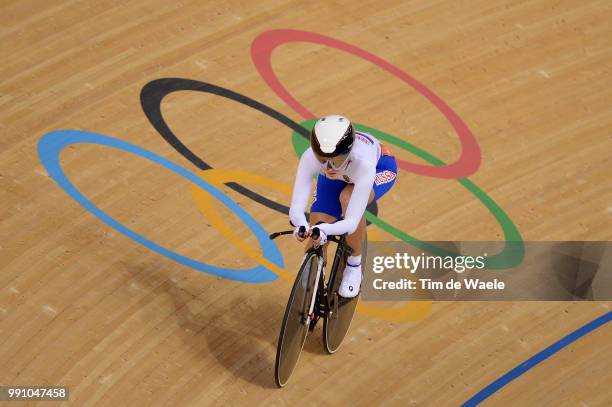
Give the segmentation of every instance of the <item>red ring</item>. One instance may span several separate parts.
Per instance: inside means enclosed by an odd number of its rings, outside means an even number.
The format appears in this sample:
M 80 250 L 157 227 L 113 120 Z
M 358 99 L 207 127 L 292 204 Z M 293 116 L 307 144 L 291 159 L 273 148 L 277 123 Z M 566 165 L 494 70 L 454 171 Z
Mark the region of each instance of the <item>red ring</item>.
M 287 29 L 265 31 L 255 38 L 251 46 L 251 57 L 259 73 L 268 85 L 280 98 L 305 119 L 311 119 L 316 116 L 307 109 L 292 96 L 280 82 L 273 70 L 271 64 L 271 55 L 273 50 L 280 45 L 293 42 L 308 42 L 326 46 L 347 52 L 370 62 L 385 70 L 406 83 L 426 98 L 444 115 L 454 128 L 460 140 L 462 151 L 460 158 L 454 163 L 443 166 L 433 166 L 417 164 L 397 159 L 400 168 L 418 174 L 437 178 L 454 179 L 468 177 L 479 169 L 481 154 L 478 144 L 469 128 L 459 116 L 439 97 L 417 80 L 379 57 L 357 47 L 329 37 L 314 33 L 303 31 Z

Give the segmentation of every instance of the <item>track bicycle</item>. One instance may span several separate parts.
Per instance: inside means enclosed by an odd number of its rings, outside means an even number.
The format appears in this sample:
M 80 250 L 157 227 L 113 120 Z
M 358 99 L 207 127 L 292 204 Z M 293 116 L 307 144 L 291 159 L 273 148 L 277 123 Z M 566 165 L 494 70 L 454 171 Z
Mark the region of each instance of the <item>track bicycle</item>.
M 353 298 L 344 298 L 339 295 L 338 291 L 348 256 L 353 252 L 346 242 L 346 235 L 335 236 L 331 235 L 327 237 L 328 242 L 335 242 L 337 246 L 328 280 L 325 279 L 326 259 L 324 253 L 324 245 L 314 245 L 305 253 L 290 294 L 282 323 L 278 341 L 275 365 L 275 382 L 280 387 L 285 386 L 294 370 L 305 342 L 308 332 L 313 331 L 319 319 L 323 317 L 323 341 L 324 349 L 330 354 L 335 353 L 339 348 L 350 326 L 360 294 Z M 269 239 L 274 239 L 282 235 L 293 235 L 293 230 L 272 233 Z M 362 245 L 362 265 L 365 261 L 367 246 L 367 234 Z M 312 230 L 311 239 L 317 240 L 320 232 L 316 225 Z

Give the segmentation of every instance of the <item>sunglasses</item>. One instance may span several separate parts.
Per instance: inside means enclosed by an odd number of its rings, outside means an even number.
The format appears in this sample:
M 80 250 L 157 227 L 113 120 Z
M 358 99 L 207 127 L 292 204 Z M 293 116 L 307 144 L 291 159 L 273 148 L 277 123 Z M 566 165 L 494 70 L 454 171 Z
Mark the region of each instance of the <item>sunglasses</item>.
M 330 165 L 332 169 L 339 169 L 345 163 L 347 158 L 349 154 L 343 154 L 333 157 L 321 157 L 315 154 L 316 157 L 318 161 L 322 164 L 328 164 L 328 169 Z

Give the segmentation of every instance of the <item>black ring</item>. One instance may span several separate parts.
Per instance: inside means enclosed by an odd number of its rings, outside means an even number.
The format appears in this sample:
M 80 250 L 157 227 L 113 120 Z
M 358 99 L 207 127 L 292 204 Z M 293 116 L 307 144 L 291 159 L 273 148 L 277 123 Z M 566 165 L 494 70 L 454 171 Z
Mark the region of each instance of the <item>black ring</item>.
M 252 108 L 276 120 L 295 131 L 309 141 L 310 131 L 281 113 L 253 99 L 228 89 L 212 84 L 184 78 L 160 78 L 147 83 L 142 89 L 140 95 L 141 105 L 144 113 L 151 124 L 168 144 L 199 169 L 204 170 L 213 168 L 189 149 L 171 130 L 164 119 L 161 112 L 161 104 L 164 97 L 174 92 L 181 91 L 195 91 L 217 95 L 235 101 Z M 289 207 L 271 200 L 235 182 L 227 182 L 226 185 L 235 191 L 269 208 L 284 214 L 289 215 Z M 377 216 L 378 210 L 376 200 L 368 205 L 367 210 Z

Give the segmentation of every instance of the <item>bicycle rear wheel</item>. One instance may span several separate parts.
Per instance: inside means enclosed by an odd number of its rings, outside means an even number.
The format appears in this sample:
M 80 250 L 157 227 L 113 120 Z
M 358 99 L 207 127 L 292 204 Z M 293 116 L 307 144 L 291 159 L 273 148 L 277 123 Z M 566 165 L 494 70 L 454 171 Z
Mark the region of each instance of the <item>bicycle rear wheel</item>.
M 305 257 L 301 267 L 296 277 L 286 308 L 279 336 L 275 365 L 275 380 L 278 387 L 283 387 L 288 381 L 297 363 L 307 335 L 309 326 L 307 319 L 313 295 L 317 295 L 315 285 L 317 274 L 319 270 L 319 258 L 315 252 L 310 252 Z
M 338 291 L 342 279 L 342 275 L 346 264 L 346 256 L 343 256 L 335 273 L 331 275 L 328 290 L 330 297 L 330 308 L 331 314 L 324 319 L 323 332 L 323 336 L 324 348 L 328 353 L 333 354 L 338 350 L 348 331 L 353 318 L 360 294 L 351 299 L 340 297 Z M 367 232 L 362 247 L 362 257 L 361 264 L 366 264 L 367 248 Z

